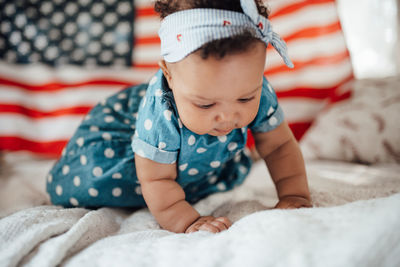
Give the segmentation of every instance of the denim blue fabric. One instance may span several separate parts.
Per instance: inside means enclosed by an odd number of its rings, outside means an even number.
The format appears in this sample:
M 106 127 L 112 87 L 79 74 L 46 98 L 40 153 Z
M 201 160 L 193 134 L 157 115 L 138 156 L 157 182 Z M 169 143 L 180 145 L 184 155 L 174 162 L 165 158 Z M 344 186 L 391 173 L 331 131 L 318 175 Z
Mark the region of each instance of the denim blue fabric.
M 251 167 L 251 161 L 245 149 L 248 128 L 256 132 L 265 132 L 276 128 L 283 120 L 283 114 L 278 104 L 275 93 L 264 77 L 259 111 L 255 119 L 249 126 L 234 130 L 226 136 L 197 135 L 185 127 L 180 121 L 176 106 L 161 69 L 151 80 L 150 83 L 128 88 L 106 99 L 91 110 L 68 143 L 61 157 L 50 171 L 47 181 L 47 190 L 53 203 L 69 207 L 73 206 L 96 207 L 106 206 L 129 207 L 142 207 L 146 206 L 136 174 L 134 153 L 160 163 L 177 163 L 178 169 L 177 181 L 185 191 L 187 200 L 192 203 L 213 193 L 229 190 L 243 182 Z

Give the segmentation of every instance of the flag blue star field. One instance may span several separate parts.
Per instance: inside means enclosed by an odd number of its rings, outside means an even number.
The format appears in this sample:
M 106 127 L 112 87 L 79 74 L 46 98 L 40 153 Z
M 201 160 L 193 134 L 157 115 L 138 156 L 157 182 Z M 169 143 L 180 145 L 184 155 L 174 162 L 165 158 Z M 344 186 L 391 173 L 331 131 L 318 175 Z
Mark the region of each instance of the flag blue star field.
M 92 66 L 131 65 L 132 58 L 134 10 L 132 0 L 81 0 L 77 1 L 57 0 L 0 0 L 0 57 L 10 62 L 21 63 L 31 63 L 40 62 L 54 66 L 69 64 L 87 65 Z

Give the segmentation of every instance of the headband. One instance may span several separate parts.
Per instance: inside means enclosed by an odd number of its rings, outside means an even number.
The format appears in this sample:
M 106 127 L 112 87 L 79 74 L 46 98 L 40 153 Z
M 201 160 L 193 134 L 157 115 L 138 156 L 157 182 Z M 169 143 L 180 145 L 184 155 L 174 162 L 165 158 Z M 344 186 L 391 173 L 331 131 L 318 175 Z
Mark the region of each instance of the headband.
M 159 34 L 161 42 L 161 54 L 165 61 L 172 63 L 179 61 L 205 44 L 211 41 L 243 34 L 245 31 L 250 32 L 255 37 L 261 40 L 268 46 L 269 42 L 276 49 L 288 67 L 293 68 L 293 64 L 288 56 L 285 42 L 272 29 L 270 21 L 266 18 L 258 13 L 257 7 L 254 0 L 240 0 L 243 13 L 226 10 L 201 8 L 179 11 L 165 17 L 161 23 Z

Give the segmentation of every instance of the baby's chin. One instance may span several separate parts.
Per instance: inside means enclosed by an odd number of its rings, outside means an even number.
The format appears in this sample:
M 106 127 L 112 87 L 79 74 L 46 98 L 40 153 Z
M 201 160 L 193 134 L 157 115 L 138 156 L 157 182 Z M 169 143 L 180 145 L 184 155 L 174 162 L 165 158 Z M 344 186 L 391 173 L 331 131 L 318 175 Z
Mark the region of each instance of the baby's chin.
M 219 136 L 223 136 L 228 134 L 233 131 L 233 129 L 229 131 L 220 131 L 216 129 L 198 129 L 185 125 L 185 127 L 194 133 L 200 135 L 209 135 L 218 137 Z
M 235 129 L 232 129 L 227 131 L 223 131 L 216 129 L 214 129 L 208 133 L 209 135 L 214 136 L 223 136 L 227 135 L 233 131 Z

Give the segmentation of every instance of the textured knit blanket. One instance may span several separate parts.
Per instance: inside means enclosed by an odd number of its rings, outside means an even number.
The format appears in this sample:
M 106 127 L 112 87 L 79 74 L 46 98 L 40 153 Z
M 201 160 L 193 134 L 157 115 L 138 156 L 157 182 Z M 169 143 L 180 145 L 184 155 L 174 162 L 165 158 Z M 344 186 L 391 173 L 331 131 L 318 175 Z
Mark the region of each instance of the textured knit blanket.
M 175 234 L 161 229 L 147 209 L 133 210 L 105 208 L 93 210 L 79 208 L 69 209 L 47 205 L 36 206 L 47 202 L 42 187 L 45 177 L 31 177 L 37 186 L 30 184 L 31 190 L 26 189 L 27 176 L 43 174 L 50 163 L 42 162 L 33 163 L 25 162 L 26 169 L 2 174 L 0 181 L 0 216 L 0 266 L 149 266 L 342 266 L 400 266 L 400 254 L 400 165 L 367 167 L 362 165 L 327 162 L 307 163 L 308 173 L 314 208 L 294 210 L 277 210 L 271 209 L 277 201 L 275 190 L 264 165 L 260 162 L 255 165 L 249 177 L 243 185 L 230 192 L 213 195 L 196 204 L 195 208 L 203 215 L 228 216 L 234 223 L 230 229 L 217 234 L 202 231 L 190 234 Z M 25 203 L 10 204 L 9 200 L 20 193 L 25 194 Z M 22 186 L 18 187 L 18 178 Z

